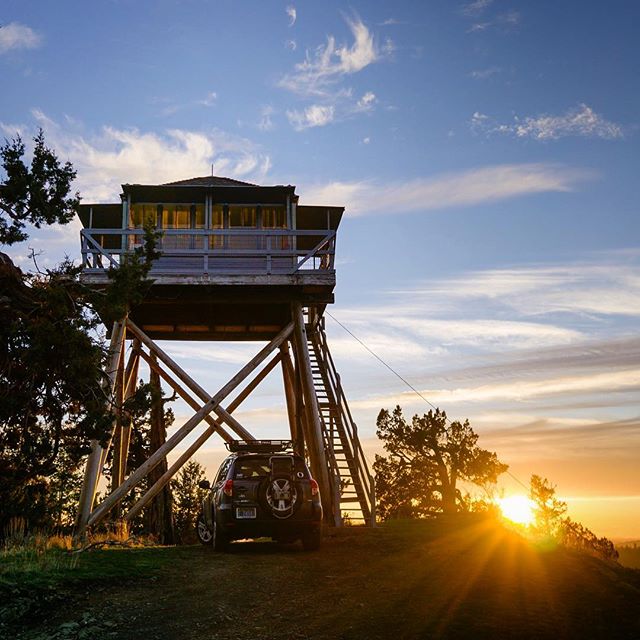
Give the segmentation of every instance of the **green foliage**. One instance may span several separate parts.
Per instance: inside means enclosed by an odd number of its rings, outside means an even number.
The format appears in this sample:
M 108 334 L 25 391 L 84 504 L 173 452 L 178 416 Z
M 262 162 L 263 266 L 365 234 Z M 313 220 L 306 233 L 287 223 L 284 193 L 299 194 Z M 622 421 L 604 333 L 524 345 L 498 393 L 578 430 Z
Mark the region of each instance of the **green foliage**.
M 78 268 L 67 262 L 45 274 L 25 275 L 8 261 L 0 263 L 0 356 L 0 505 L 0 527 L 13 515 L 26 515 L 37 526 L 43 526 L 43 497 L 47 492 L 46 478 L 55 471 L 55 462 L 63 443 L 70 459 L 76 462 L 87 452 L 90 439 L 106 440 L 111 417 L 105 409 L 105 394 L 102 386 L 104 349 L 94 336 L 98 318 L 85 310 L 85 289 L 77 282 Z
M 25 164 L 23 158 L 25 147 L 20 137 L 7 141 L 0 149 L 0 155 L 5 176 L 0 186 L 0 243 L 9 245 L 28 239 L 28 234 L 24 231 L 26 223 L 40 228 L 43 224 L 47 225 L 55 223 L 65 224 L 71 220 L 77 211 L 80 199 L 78 193 L 71 194 L 71 183 L 77 174 L 70 163 L 61 164 L 54 152 L 46 147 L 42 128 L 34 139 L 33 155 L 30 167 Z
M 391 414 L 383 408 L 377 419 L 377 435 L 382 441 L 388 457 L 376 456 L 374 467 L 379 510 L 383 519 L 394 517 L 422 517 L 440 512 L 450 514 L 464 509 L 465 501 L 457 485 L 459 481 L 485 486 L 495 483 L 498 476 L 506 470 L 507 466 L 499 461 L 495 453 L 480 448 L 477 444 L 478 436 L 471 427 L 468 421 L 448 423 L 446 413 L 437 409 L 421 416 L 414 415 L 410 424 L 405 419 L 398 405 Z
M 55 470 L 49 478 L 47 503 L 48 527 L 60 533 L 71 534 L 76 519 L 77 511 L 83 479 L 83 463 L 72 456 L 64 445 L 55 461 Z
M 94 303 L 97 311 L 105 324 L 109 326 L 115 321 L 125 316 L 129 310 L 142 302 L 153 282 L 147 279 L 153 262 L 161 255 L 156 249 L 158 240 L 162 234 L 150 223 L 145 223 L 143 245 L 127 255 L 118 267 L 110 267 L 108 273 L 110 284 L 102 296 L 94 296 Z
M 174 500 L 174 509 L 176 532 L 179 541 L 183 543 L 192 542 L 194 538 L 194 530 L 196 519 L 201 509 L 202 502 L 207 492 L 198 486 L 199 482 L 206 479 L 203 466 L 196 461 L 192 460 L 186 464 L 171 483 Z
M 113 405 L 104 371 L 107 352 L 98 332 L 100 321 L 110 324 L 142 300 L 150 284 L 147 278 L 156 250 L 157 232 L 147 227 L 144 246 L 127 257 L 118 268 L 110 271 L 111 284 L 103 291 L 92 290 L 80 283 L 81 268 L 66 260 L 56 268 L 35 274 L 25 273 L 15 267 L 8 256 L 0 253 L 0 534 L 11 517 L 20 516 L 27 518 L 30 527 L 51 526 L 52 522 L 66 522 L 69 513 L 52 496 L 61 490 L 48 480 L 57 471 L 56 460 L 64 448 L 66 465 L 73 469 L 88 451 L 92 438 L 106 443 L 114 417 L 107 408 Z M 77 209 L 79 197 L 69 195 L 75 172 L 70 164 L 61 165 L 53 152 L 45 146 L 41 130 L 34 139 L 35 145 L 31 166 L 27 167 L 23 160 L 25 148 L 19 137 L 0 149 L 5 178 L 0 185 L 0 243 L 11 244 L 27 238 L 25 226 L 70 222 Z

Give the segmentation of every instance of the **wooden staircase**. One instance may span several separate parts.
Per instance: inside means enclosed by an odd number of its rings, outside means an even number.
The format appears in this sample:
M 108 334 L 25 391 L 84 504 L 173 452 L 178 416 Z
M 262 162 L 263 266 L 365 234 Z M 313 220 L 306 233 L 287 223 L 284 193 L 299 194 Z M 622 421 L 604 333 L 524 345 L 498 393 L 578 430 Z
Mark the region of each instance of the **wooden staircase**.
M 357 427 L 350 412 L 337 371 L 328 347 L 324 326 L 324 318 L 319 318 L 315 323 L 308 325 L 307 332 L 308 347 L 314 384 L 318 405 L 326 455 L 330 473 L 334 479 L 335 489 L 335 503 L 339 503 L 338 518 L 340 522 L 346 517 L 356 523 L 363 521 L 368 525 L 375 526 L 375 491 L 374 480 L 370 472 L 359 441 Z

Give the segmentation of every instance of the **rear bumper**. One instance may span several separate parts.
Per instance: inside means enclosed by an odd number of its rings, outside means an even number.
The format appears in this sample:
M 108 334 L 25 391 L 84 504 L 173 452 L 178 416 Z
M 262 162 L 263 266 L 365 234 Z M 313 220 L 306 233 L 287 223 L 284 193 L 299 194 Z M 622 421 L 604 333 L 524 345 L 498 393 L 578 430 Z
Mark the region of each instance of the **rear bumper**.
M 257 519 L 235 519 L 235 509 L 231 505 L 218 511 L 218 524 L 228 538 L 236 539 L 262 537 L 285 538 L 295 538 L 320 529 L 322 521 L 322 505 L 311 502 L 301 506 L 301 508 L 289 518 L 279 519 L 273 516 L 264 514 L 263 510 L 257 506 Z

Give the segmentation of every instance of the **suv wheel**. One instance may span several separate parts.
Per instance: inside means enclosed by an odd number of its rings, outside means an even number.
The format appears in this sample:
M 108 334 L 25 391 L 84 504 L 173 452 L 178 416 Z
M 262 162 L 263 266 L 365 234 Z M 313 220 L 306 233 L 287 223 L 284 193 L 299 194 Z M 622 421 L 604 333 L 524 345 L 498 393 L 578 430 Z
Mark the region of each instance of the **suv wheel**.
M 302 544 L 305 551 L 314 551 L 319 549 L 321 545 L 321 530 L 318 528 L 305 532 L 302 537 Z
M 201 512 L 197 518 L 196 529 L 198 539 L 201 544 L 206 545 L 211 545 L 213 538 L 212 532 L 207 525 L 204 518 L 204 514 Z

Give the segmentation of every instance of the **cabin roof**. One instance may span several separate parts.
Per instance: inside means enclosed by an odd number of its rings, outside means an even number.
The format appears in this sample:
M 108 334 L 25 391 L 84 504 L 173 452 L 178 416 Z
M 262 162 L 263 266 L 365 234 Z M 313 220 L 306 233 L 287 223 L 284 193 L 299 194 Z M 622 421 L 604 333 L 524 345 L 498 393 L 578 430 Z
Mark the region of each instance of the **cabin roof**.
M 163 183 L 163 186 L 244 186 L 251 186 L 255 187 L 260 186 L 255 184 L 225 177 L 213 176 L 196 177 L 188 179 Z

